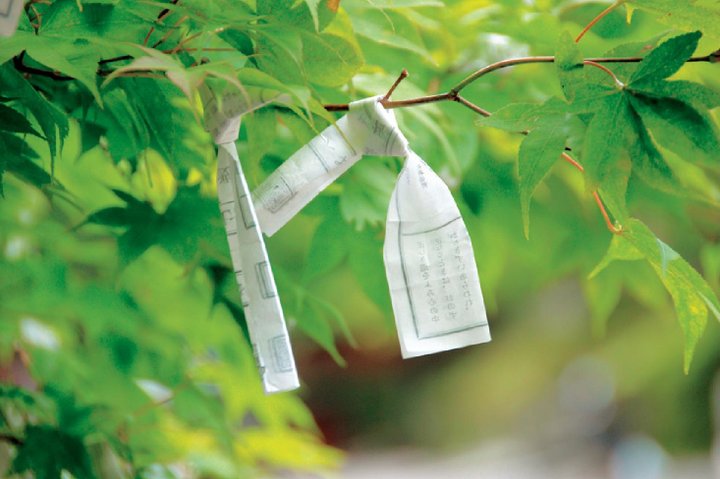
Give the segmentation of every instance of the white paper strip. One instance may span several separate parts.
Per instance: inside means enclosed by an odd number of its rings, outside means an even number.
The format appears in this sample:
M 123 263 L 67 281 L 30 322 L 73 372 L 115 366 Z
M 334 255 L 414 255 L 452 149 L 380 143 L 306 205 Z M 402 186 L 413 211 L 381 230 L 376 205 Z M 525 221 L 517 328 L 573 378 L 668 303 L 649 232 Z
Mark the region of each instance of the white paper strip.
M 23 0 L 0 0 L 0 37 L 11 37 L 16 31 L 21 12 L 23 11 Z
M 284 225 L 326 187 L 359 160 L 363 154 L 376 155 L 403 156 L 407 148 L 407 141 L 399 131 L 395 117 L 391 110 L 385 110 L 378 101 L 379 97 L 372 97 L 349 104 L 349 113 L 327 128 L 289 158 L 252 193 L 262 231 L 268 235 L 272 235 Z
M 239 290 L 254 354 L 266 394 L 291 390 L 300 386 L 284 317 L 272 271 L 246 180 L 239 160 L 235 143 L 239 133 L 241 116 L 272 101 L 277 95 L 262 95 L 261 91 L 253 98 L 239 92 L 224 94 L 221 103 L 207 86 L 200 90 L 205 112 L 205 125 L 218 147 L 217 180 L 218 199 L 225 226 L 234 273 Z
M 416 154 L 409 152 L 389 204 L 384 251 L 384 258 L 395 318 L 403 357 L 408 358 L 490 341 L 489 329 L 470 237 L 453 197 L 444 182 Z
M 218 173 L 217 178 L 218 198 L 225 225 L 235 275 L 239 288 L 250 337 L 266 393 L 291 390 L 300 387 L 284 317 L 272 272 L 247 185 L 237 154 L 235 142 L 218 144 Z

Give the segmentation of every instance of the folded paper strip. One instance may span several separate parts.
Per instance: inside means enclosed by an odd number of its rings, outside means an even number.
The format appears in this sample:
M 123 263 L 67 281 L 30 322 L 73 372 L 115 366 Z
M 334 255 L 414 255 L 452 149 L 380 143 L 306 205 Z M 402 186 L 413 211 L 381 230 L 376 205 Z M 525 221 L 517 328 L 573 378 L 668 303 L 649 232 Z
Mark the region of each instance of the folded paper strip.
M 490 341 L 491 339 L 473 251 L 469 235 L 458 208 L 447 186 L 415 153 L 409 151 L 392 195 L 388 211 L 384 249 L 384 258 L 394 314 L 403 357 L 408 358 Z
M 234 273 L 239 289 L 253 351 L 266 393 L 285 391 L 299 387 L 299 381 L 285 321 L 274 278 L 248 186 L 238 156 L 235 144 L 240 126 L 240 115 L 247 110 L 233 107 L 233 100 L 222 102 L 226 108 L 218 109 L 210 93 L 205 91 L 203 97 L 205 102 L 206 124 L 218 146 L 217 175 L 218 200 L 225 225 Z
M 326 129 L 288 159 L 252 193 L 262 231 L 271 236 L 327 186 L 365 155 L 404 156 L 406 160 L 397 182 L 388 210 L 384 255 L 388 283 L 403 357 L 413 357 L 490 341 L 489 329 L 470 237 L 453 197 L 446 185 L 408 146 L 408 142 L 399 129 L 393 111 L 384 109 L 377 96 L 351 103 L 348 114 Z

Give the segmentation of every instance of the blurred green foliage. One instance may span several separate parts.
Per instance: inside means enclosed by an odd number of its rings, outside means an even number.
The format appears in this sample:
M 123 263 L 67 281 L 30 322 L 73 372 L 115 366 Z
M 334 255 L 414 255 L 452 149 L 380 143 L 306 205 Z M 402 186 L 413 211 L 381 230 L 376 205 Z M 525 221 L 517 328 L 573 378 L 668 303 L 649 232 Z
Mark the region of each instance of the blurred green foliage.
M 384 93 L 403 67 L 411 73 L 392 96 L 398 99 L 445 92 L 480 67 L 509 57 L 556 54 L 557 66 L 532 64 L 498 71 L 467 86 L 462 95 L 495 114 L 484 120 L 453 102 L 395 110 L 412 147 L 453 187 L 473 240 L 495 342 L 448 362 L 414 361 L 412 380 L 398 384 L 393 375 L 398 355 L 382 258 L 383 219 L 401 161 L 390 158 L 367 158 L 354 167 L 267 243 L 294 341 L 307 401 L 343 403 L 343 420 L 361 429 L 391 420 L 394 439 L 412 437 L 425 444 L 452 443 L 502 430 L 545 390 L 572 357 L 587 355 L 605 360 L 615 375 L 616 397 L 635 413 L 632 420 L 676 449 L 708 447 L 709 433 L 708 389 L 718 362 L 716 325 L 702 341 L 708 315 L 719 316 L 720 256 L 720 151 L 715 107 L 720 105 L 717 64 L 684 62 L 717 49 L 720 35 L 718 3 L 704 0 L 681 6 L 665 0 L 633 0 L 615 9 L 576 45 L 572 38 L 609 3 L 568 0 L 525 0 L 249 1 L 182 0 L 172 3 L 56 0 L 28 3 L 15 36 L 0 39 L 0 400 L 0 463 L 8 475 L 32 470 L 37 478 L 59 478 L 62 470 L 76 477 L 252 477 L 282 468 L 298 471 L 336 468 L 341 454 L 323 441 L 309 409 L 298 394 L 263 395 L 255 368 L 215 197 L 213 145 L 201 122 L 200 85 L 284 93 L 277 102 L 244 117 L 238 147 L 251 187 L 260 183 L 276 166 L 334 119 L 321 106 Z M 581 59 L 602 56 L 644 56 L 642 63 L 606 64 L 618 81 Z M 611 239 L 591 193 L 596 189 L 624 233 Z M 350 363 L 348 370 L 314 366 L 316 343 L 339 364 Z M 565 146 L 585 168 L 585 176 L 558 160 Z M 369 375 L 339 379 L 355 372 L 353 360 L 369 362 Z M 696 362 L 688 377 L 682 374 L 683 347 L 686 368 L 697 347 Z M 671 299 L 681 324 L 672 323 Z

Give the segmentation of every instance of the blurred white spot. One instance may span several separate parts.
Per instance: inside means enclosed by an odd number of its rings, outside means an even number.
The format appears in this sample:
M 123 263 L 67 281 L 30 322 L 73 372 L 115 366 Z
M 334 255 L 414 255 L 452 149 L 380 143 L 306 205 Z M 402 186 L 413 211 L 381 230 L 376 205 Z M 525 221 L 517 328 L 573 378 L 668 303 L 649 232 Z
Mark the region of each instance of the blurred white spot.
M 610 467 L 612 479 L 659 479 L 664 476 L 667 460 L 665 452 L 653 439 L 645 436 L 630 436 L 622 440 L 615 448 L 612 454 Z
M 30 244 L 25 237 L 19 236 L 11 236 L 7 241 L 5 247 L 4 253 L 6 258 L 11 261 L 20 259 L 27 253 L 30 251 Z
M 21 335 L 25 342 L 34 346 L 50 350 L 57 350 L 60 344 L 58 336 L 51 328 L 39 321 L 33 318 L 25 318 L 20 321 Z
M 23 209 L 18 212 L 18 219 L 21 224 L 28 225 L 34 223 L 34 216 L 32 211 L 28 209 Z
M 446 184 L 451 190 L 457 188 L 460 182 L 458 178 L 452 173 L 447 165 L 443 165 L 439 171 L 438 175 Z
M 169 400 L 173 394 L 172 390 L 158 382 L 150 379 L 136 379 L 135 382 L 154 402 L 164 402 Z

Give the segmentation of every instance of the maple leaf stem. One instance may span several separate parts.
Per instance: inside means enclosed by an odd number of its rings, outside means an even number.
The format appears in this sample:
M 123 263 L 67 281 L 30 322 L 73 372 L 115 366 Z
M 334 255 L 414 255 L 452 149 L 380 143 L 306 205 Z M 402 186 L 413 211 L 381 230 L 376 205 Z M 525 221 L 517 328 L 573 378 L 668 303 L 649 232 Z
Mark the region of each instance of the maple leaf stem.
M 614 81 L 616 85 L 621 89 L 625 87 L 624 83 L 616 76 L 612 70 L 601 64 L 591 60 L 584 60 L 583 64 L 594 67 L 608 74 Z
M 593 196 L 609 231 L 614 234 L 621 234 L 623 230 L 622 226 L 616 226 L 612 221 L 598 192 L 594 190 Z M 562 153 L 561 156 L 564 160 L 573 166 L 582 173 L 584 173 L 584 167 L 567 153 Z
M 600 13 L 589 22 L 578 35 L 575 39 L 575 43 L 578 43 L 590 29 L 602 19 L 617 8 L 619 6 L 625 2 L 623 0 L 616 1 Z
M 610 232 L 617 235 L 622 234 L 623 230 L 622 225 L 616 225 L 612 222 L 599 194 L 597 191 L 593 192 L 593 196 L 598 207 L 605 221 L 607 227 Z

